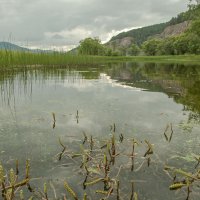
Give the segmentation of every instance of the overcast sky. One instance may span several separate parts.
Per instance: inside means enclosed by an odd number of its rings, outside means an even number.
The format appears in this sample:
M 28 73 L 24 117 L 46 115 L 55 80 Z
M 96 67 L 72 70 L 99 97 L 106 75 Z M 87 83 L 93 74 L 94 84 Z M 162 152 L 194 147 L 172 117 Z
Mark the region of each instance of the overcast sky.
M 79 41 L 84 38 L 97 36 L 104 42 L 120 31 L 130 29 L 136 27 L 140 27 L 168 21 L 170 18 L 187 9 L 188 0 L 0 0 L 0 41 L 10 40 L 15 43 L 22 45 L 28 45 L 31 47 L 47 48 L 52 47 L 67 49 L 78 45 Z

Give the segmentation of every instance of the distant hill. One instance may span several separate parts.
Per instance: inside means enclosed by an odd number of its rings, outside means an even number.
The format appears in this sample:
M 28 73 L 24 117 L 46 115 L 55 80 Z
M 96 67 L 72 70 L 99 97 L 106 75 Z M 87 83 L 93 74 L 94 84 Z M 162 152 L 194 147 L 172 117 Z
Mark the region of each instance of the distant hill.
M 19 46 L 9 42 L 0 42 L 0 50 L 4 50 L 19 51 L 23 51 L 37 53 L 52 53 L 55 51 L 49 50 L 33 49 L 31 49 Z
M 19 46 L 8 42 L 0 42 L 0 49 L 3 50 L 7 50 L 22 51 L 30 51 L 30 49 L 22 47 Z

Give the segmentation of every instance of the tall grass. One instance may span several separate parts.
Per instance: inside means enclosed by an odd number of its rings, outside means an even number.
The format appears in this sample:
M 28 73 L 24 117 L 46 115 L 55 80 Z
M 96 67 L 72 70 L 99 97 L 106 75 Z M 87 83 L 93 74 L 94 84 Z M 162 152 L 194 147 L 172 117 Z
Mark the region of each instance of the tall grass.
M 21 66 L 40 65 L 52 65 L 50 66 L 57 65 L 65 65 L 76 64 L 74 65 L 81 64 L 86 64 L 96 62 L 94 61 L 98 62 L 98 58 L 91 57 L 87 56 L 74 56 L 69 54 L 63 53 L 53 52 L 55 53 L 36 53 L 28 52 L 16 51 L 12 51 L 2 50 L 4 51 L 0 51 L 0 67 L 10 67 Z
M 2 67 L 6 67 L 29 66 L 35 66 L 39 65 L 48 66 L 60 66 L 77 65 L 100 64 L 102 64 L 110 62 L 123 62 L 127 61 L 140 62 L 166 62 L 170 63 L 181 62 L 191 62 L 200 63 L 200 56 L 191 55 L 177 56 L 134 56 L 130 57 L 114 56 L 116 57 L 108 56 L 94 56 L 78 55 L 74 55 L 62 52 L 56 52 L 48 53 L 40 52 L 36 53 L 24 51 L 23 51 L 0 50 L 0 68 Z
M 62 52 L 53 52 L 49 53 L 39 52 L 36 53 L 24 51 L 23 51 L 22 51 L 0 50 L 0 68 L 3 67 L 7 67 L 28 66 L 61 66 L 78 65 L 99 64 L 103 64 L 109 62 L 117 62 L 121 61 L 123 62 L 129 60 L 128 57 L 117 57 L 99 56 L 79 55 L 73 55 L 68 53 Z

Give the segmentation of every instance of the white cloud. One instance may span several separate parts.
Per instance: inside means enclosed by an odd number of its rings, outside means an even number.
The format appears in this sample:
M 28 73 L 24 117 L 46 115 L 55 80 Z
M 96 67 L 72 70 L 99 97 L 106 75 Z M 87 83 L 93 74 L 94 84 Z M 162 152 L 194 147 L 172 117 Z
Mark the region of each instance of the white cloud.
M 44 33 L 47 39 L 50 39 L 57 35 L 58 36 L 62 37 L 62 39 L 76 38 L 77 39 L 80 41 L 83 38 L 92 36 L 92 31 L 90 30 L 85 29 L 87 28 L 81 27 L 76 27 L 70 30 L 63 30 L 59 32 L 46 32 Z
M 0 34 L 0 40 L 6 40 L 12 32 L 12 38 L 20 43 L 26 44 L 27 42 L 32 46 L 36 47 L 47 46 L 51 46 L 62 47 L 78 45 L 79 41 L 87 37 L 92 37 L 99 36 L 102 41 L 106 41 L 120 30 L 124 31 L 128 28 L 137 27 L 163 22 L 169 20 L 172 16 L 176 16 L 180 12 L 186 10 L 188 1 L 176 0 L 165 1 L 155 0 L 147 0 L 149 1 L 140 0 L 61 0 L 0 0 L 0 25 L 1 29 Z
M 127 28 L 120 30 L 112 30 L 109 32 L 100 36 L 100 38 L 102 42 L 102 43 L 106 43 L 107 42 L 114 36 L 122 32 L 126 32 L 133 29 L 142 28 L 140 27 L 129 27 L 131 28 Z

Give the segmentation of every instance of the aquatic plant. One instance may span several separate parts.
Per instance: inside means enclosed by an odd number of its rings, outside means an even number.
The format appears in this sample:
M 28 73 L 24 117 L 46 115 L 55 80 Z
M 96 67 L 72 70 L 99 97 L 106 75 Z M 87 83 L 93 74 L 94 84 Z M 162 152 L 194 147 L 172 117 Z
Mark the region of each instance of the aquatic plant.
M 92 194 L 87 194 L 87 197 L 91 195 L 93 196 L 98 195 L 103 196 L 103 198 L 108 199 L 111 197 L 116 196 L 117 199 L 121 199 L 124 195 L 123 189 L 119 186 L 129 183 L 131 184 L 131 191 L 129 198 L 133 200 L 138 200 L 138 195 L 135 189 L 135 185 L 134 181 L 128 179 L 126 183 L 122 183 L 118 178 L 122 170 L 127 170 L 131 168 L 131 172 L 138 172 L 143 166 L 144 162 L 141 162 L 138 167 L 138 163 L 134 165 L 134 160 L 138 157 L 140 161 L 140 158 L 135 151 L 135 145 L 142 145 L 138 141 L 134 139 L 130 140 L 129 139 L 125 139 L 123 134 L 119 134 L 119 140 L 116 140 L 117 133 L 115 123 L 111 128 L 111 137 L 104 141 L 104 145 L 100 145 L 99 141 L 83 132 L 83 140 L 80 145 L 80 152 L 75 152 L 71 149 L 70 152 L 59 138 L 59 144 L 61 145 L 62 149 L 61 153 L 58 154 L 58 160 L 60 161 L 66 157 L 74 160 L 76 164 L 80 166 L 81 172 L 80 172 L 83 176 L 83 191 L 87 188 L 96 188 L 91 190 Z M 153 154 L 153 145 L 149 141 L 145 140 L 144 144 L 147 144 L 147 149 L 142 157 L 148 161 L 148 167 L 150 164 L 150 158 Z M 74 189 L 69 186 L 68 182 L 65 182 L 65 187 L 68 192 L 74 199 L 78 198 Z M 131 159 L 131 164 L 124 162 L 124 164 L 119 166 L 118 163 L 118 157 L 124 157 L 128 160 Z M 133 147 L 130 155 L 128 152 L 129 148 Z M 135 165 L 137 168 L 135 169 Z
M 187 194 L 186 200 L 188 200 L 190 196 L 191 191 L 192 192 L 191 188 L 196 184 L 198 185 L 198 183 L 200 180 L 200 170 L 198 170 L 194 173 L 188 172 L 181 169 L 178 169 L 174 167 L 166 166 L 165 165 L 164 170 L 171 173 L 173 177 L 172 183 L 169 187 L 170 190 L 178 190 L 184 188 L 186 188 Z
M 153 170 L 155 167 L 154 163 L 156 147 L 148 140 L 140 141 L 133 138 L 126 138 L 124 134 L 117 132 L 115 123 L 110 128 L 111 133 L 109 137 L 105 138 L 101 141 L 83 131 L 83 140 L 76 140 L 78 148 L 73 145 L 70 150 L 61 138 L 59 138 L 58 142 L 62 150 L 56 155 L 58 162 L 66 163 L 69 164 L 70 162 L 75 170 L 75 176 L 80 176 L 82 180 L 81 182 L 82 190 L 74 188 L 70 178 L 66 177 L 63 183 L 63 190 L 65 189 L 66 195 L 62 195 L 62 199 L 72 199 L 76 200 L 81 199 L 85 200 L 90 199 L 115 199 L 120 200 L 125 199 L 136 200 L 140 199 L 141 194 L 138 189 L 137 182 L 131 178 L 121 179 L 123 173 L 137 174 L 141 169 L 149 170 L 151 165 Z M 31 186 L 29 181 L 35 181 L 30 178 L 30 163 L 28 159 L 25 166 L 24 177 L 20 182 L 19 179 L 19 164 L 17 159 L 15 166 L 15 170 L 11 169 L 6 175 L 6 171 L 2 165 L 0 165 L 0 187 L 3 200 L 13 200 L 18 199 L 22 200 L 27 199 L 40 199 L 44 200 L 59 199 L 61 194 L 57 195 L 53 183 L 43 183 L 43 189 L 38 189 Z M 194 188 L 197 188 L 200 180 L 200 171 L 198 168 L 200 161 L 199 155 L 194 157 L 197 163 L 194 167 L 194 172 L 165 165 L 164 167 L 164 171 L 170 178 L 172 182 L 169 186 L 169 190 L 173 191 L 182 190 L 186 193 L 186 200 L 189 200 Z M 165 133 L 169 139 L 167 130 L 173 131 L 172 125 L 168 125 L 165 131 Z M 27 187 L 30 193 L 24 192 L 24 187 Z M 55 114 L 53 114 L 53 120 L 56 121 Z M 123 162 L 119 161 L 123 158 Z M 147 166 L 143 164 L 147 162 Z M 117 140 L 117 135 L 119 136 Z
M 16 161 L 16 170 L 15 172 L 12 168 L 10 169 L 8 174 L 6 174 L 5 170 L 2 164 L 0 164 L 0 183 L 1 195 L 4 200 L 11 200 L 16 199 L 14 198 L 18 196 L 18 190 L 24 186 L 29 186 L 30 177 L 29 173 L 30 167 L 29 160 L 26 161 L 25 175 L 24 179 L 20 180 L 18 180 L 19 178 L 18 176 L 19 172 L 18 165 L 18 161 Z M 20 198 L 21 200 L 24 199 L 23 196 L 23 192 L 24 191 L 20 190 Z

